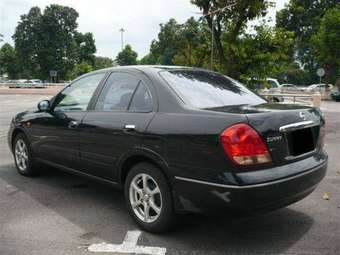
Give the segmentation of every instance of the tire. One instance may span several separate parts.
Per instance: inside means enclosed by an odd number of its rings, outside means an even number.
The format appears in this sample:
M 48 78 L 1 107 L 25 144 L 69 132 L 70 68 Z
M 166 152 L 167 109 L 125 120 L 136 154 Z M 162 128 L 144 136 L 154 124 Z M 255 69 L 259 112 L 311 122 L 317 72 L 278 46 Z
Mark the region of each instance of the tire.
M 19 133 L 14 139 L 13 146 L 13 152 L 15 163 L 18 173 L 24 176 L 35 176 L 39 173 L 39 169 L 38 164 L 34 162 L 34 158 L 33 157 L 31 148 L 27 138 L 26 137 L 23 133 Z
M 273 100 L 274 103 L 279 103 L 280 101 L 278 98 L 274 97 Z
M 174 222 L 175 216 L 172 197 L 170 188 L 165 177 L 160 170 L 153 165 L 148 163 L 139 163 L 132 167 L 127 176 L 124 187 L 126 203 L 130 214 L 140 227 L 148 232 L 157 233 L 165 232 L 170 229 Z M 145 189 L 144 187 L 145 179 L 147 184 Z M 148 214 L 145 213 L 147 207 Z

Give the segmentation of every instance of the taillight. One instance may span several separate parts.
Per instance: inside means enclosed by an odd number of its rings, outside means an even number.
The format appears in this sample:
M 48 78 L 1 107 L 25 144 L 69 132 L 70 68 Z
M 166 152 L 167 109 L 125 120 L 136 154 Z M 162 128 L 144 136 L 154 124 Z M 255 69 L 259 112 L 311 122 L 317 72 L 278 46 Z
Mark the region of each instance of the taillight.
M 261 164 L 271 162 L 271 157 L 268 151 L 267 147 L 264 142 L 260 136 L 253 128 L 246 124 L 236 124 L 226 129 L 221 133 L 220 138 L 221 143 L 225 152 L 233 162 L 239 165 L 246 165 Z

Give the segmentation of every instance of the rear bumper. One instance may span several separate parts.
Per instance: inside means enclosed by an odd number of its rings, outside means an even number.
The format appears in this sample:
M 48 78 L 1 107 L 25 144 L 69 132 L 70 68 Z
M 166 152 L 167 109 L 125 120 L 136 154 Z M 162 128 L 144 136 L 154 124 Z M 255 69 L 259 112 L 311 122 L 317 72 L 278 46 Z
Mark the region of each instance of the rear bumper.
M 300 200 L 311 193 L 325 176 L 327 168 L 327 160 L 318 165 L 301 173 L 289 177 L 257 184 L 239 186 L 214 183 L 193 179 L 175 176 L 174 186 L 178 203 L 177 207 L 179 211 L 204 212 L 214 213 L 230 211 L 247 212 L 266 211 L 286 206 Z

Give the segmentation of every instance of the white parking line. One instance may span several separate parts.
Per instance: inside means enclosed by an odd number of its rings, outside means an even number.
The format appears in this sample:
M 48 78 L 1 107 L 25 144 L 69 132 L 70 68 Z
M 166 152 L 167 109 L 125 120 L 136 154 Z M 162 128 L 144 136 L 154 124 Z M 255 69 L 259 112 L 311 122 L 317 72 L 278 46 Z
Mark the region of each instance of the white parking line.
M 121 253 L 144 254 L 151 255 L 165 255 L 166 253 L 166 248 L 159 247 L 143 246 L 138 246 L 137 243 L 140 235 L 143 232 L 136 230 L 132 231 L 128 231 L 122 244 L 117 245 L 115 244 L 99 243 L 101 244 L 93 244 L 88 247 L 88 251 L 93 252 L 100 252 Z

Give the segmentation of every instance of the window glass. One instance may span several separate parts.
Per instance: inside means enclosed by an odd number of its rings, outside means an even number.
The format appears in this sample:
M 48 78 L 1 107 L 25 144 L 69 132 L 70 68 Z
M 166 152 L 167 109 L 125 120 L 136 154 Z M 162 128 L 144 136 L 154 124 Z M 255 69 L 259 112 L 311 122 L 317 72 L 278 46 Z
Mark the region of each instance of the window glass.
M 273 81 L 271 80 L 267 80 L 267 82 L 271 87 L 272 88 L 277 88 L 277 84 Z
M 228 77 L 215 73 L 206 71 L 194 70 L 175 70 L 173 71 L 166 71 L 160 72 L 161 75 L 185 102 L 190 105 L 197 108 L 211 108 L 234 105 L 251 104 L 249 105 L 265 103 L 266 101 L 249 90 L 239 82 Z
M 98 85 L 105 75 L 105 73 L 99 73 L 82 78 L 79 80 L 74 82 L 61 92 L 56 97 L 54 110 L 59 111 L 85 111 L 91 99 L 94 92 Z
M 130 111 L 143 112 L 148 112 L 152 111 L 152 100 L 150 95 L 145 85 L 141 82 L 140 82 L 136 91 L 131 102 L 129 109 Z
M 134 76 L 130 74 L 124 73 L 112 73 L 106 83 L 105 87 L 100 96 L 97 103 L 96 110 L 112 111 L 122 111 L 127 110 L 129 104 L 134 91 L 138 84 L 139 80 Z

